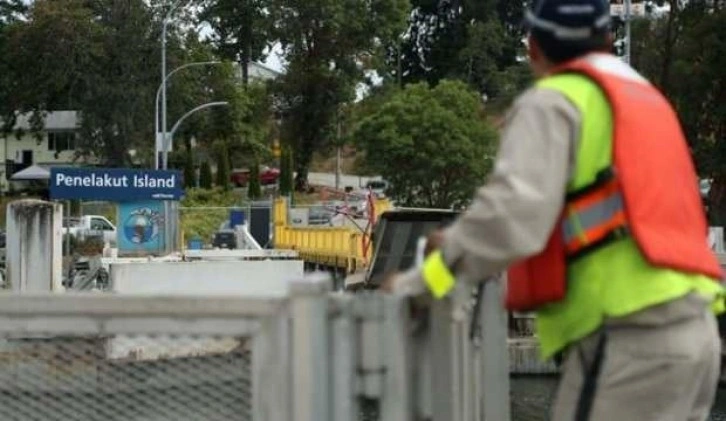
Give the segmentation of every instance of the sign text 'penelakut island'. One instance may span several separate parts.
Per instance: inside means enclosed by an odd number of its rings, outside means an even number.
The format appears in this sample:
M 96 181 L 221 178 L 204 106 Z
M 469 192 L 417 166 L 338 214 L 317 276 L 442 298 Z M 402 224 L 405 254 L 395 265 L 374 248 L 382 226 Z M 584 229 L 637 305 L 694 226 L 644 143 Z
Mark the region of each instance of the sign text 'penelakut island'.
M 184 194 L 182 175 L 180 171 L 131 169 L 105 168 L 52 168 L 49 183 L 50 199 L 68 199 L 102 200 L 118 202 L 142 200 L 179 200 Z

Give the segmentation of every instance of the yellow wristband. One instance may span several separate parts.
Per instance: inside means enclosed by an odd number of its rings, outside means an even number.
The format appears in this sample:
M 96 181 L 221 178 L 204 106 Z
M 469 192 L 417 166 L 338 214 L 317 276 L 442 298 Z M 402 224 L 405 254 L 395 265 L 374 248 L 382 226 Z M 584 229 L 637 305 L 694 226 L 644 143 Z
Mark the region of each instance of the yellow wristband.
M 442 252 L 438 250 L 433 252 L 423 261 L 422 274 L 425 282 L 432 294 L 437 299 L 441 299 L 451 291 L 455 285 L 455 278 L 444 262 Z

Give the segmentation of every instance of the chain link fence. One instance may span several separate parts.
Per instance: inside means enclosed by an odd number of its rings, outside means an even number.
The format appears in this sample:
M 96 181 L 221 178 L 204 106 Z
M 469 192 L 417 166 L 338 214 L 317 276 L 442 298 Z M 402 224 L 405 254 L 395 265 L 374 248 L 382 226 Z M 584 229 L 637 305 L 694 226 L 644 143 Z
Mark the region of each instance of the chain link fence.
M 82 336 L 65 336 L 5 337 L 0 346 L 0 420 L 56 420 L 71 421 L 130 420 L 142 421 L 183 420 L 251 420 L 252 389 L 250 375 L 251 356 L 245 339 L 232 337 L 176 335 L 160 335 Z
M 179 210 L 180 225 L 185 243 L 192 239 L 196 239 L 200 240 L 205 244 L 211 244 L 215 233 L 224 227 L 230 221 L 230 215 L 232 211 L 246 211 L 246 207 L 180 207 Z
M 253 414 L 254 337 L 259 330 L 259 322 L 277 311 L 279 304 L 273 300 L 130 297 L 88 294 L 33 296 L 0 292 L 0 420 L 19 421 L 233 421 L 252 421 Z

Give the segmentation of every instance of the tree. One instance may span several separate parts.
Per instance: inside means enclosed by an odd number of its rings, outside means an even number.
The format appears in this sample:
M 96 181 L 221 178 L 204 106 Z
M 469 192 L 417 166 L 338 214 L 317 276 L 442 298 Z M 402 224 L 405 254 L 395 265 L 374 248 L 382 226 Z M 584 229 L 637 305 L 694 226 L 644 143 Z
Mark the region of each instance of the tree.
M 230 175 L 229 158 L 227 148 L 225 142 L 220 142 L 217 148 L 217 173 L 216 171 L 217 179 L 217 186 L 225 190 L 229 190 L 230 180 Z
M 206 160 L 201 164 L 200 171 L 200 187 L 204 189 L 212 189 L 212 173 L 210 165 Z
M 253 163 L 250 167 L 249 179 L 248 188 L 248 197 L 252 200 L 259 199 L 262 195 L 260 181 L 260 173 L 259 162 L 256 157 L 253 159 Z
M 497 99 L 501 102 L 511 99 L 530 79 L 525 65 L 518 60 L 523 54 L 523 30 L 520 24 L 523 14 L 525 2 L 506 0 L 444 0 L 412 0 L 412 11 L 407 32 L 397 43 L 389 45 L 388 64 L 392 78 L 400 78 L 403 84 L 425 81 L 433 86 L 443 79 L 457 79 L 466 82 L 490 99 Z
M 332 127 L 340 105 L 354 99 L 356 86 L 363 78 L 365 64 L 385 45 L 397 37 L 403 28 L 408 7 L 407 0 L 376 0 L 365 2 L 354 0 L 274 0 L 272 9 L 276 34 L 281 43 L 288 66 L 286 72 L 277 85 L 278 106 L 283 122 L 282 135 L 284 140 L 294 147 L 296 172 L 295 187 L 300 190 L 306 188 L 308 169 L 314 152 L 328 148 L 333 137 Z
M 161 0 L 90 1 L 86 0 L 37 0 L 31 4 L 26 20 L 16 20 L 8 25 L 6 32 L 0 22 L 0 51 L 7 60 L 0 62 L 0 114 L 33 111 L 33 129 L 42 137 L 43 113 L 56 110 L 78 110 L 83 117 L 76 146 L 80 155 L 97 159 L 102 164 L 113 166 L 130 164 L 129 149 L 137 149 L 137 156 L 152 157 L 154 112 L 153 98 L 159 85 L 159 37 L 161 13 L 167 9 L 150 7 L 159 4 Z M 238 94 L 233 67 L 229 65 L 188 68 L 168 79 L 168 128 L 184 113 L 202 103 L 227 99 Z M 216 60 L 211 47 L 201 42 L 198 33 L 169 25 L 167 56 L 169 72 L 183 63 Z M 208 146 L 214 140 L 231 137 L 234 132 L 233 120 L 224 111 L 215 109 L 191 117 L 184 123 L 176 137 L 185 138 L 196 135 L 202 146 Z M 12 126 L 14 121 L 4 117 L 5 126 Z M 6 64 L 10 68 L 8 72 L 1 71 Z M 0 2 L 0 21 L 4 15 Z M 2 82 L 6 78 L 13 82 L 9 84 Z M 185 10 L 179 10 L 179 15 L 185 15 Z
M 270 19 L 266 16 L 265 7 L 269 6 L 270 1 L 258 0 L 207 0 L 203 10 L 199 17 L 200 21 L 208 23 L 211 27 L 213 32 L 209 38 L 221 57 L 239 63 L 242 75 L 242 84 L 246 87 L 249 81 L 248 67 L 251 62 L 264 59 L 264 52 L 269 43 L 271 35 Z
M 637 21 L 633 28 L 632 62 L 634 66 L 660 88 L 676 107 L 696 162 L 699 176 L 714 179 L 709 194 L 711 223 L 721 225 L 726 221 L 726 133 L 726 75 L 723 70 L 726 65 L 726 13 L 723 5 L 701 0 L 686 3 L 670 0 L 670 13 L 660 18 Z
M 280 170 L 279 185 L 280 195 L 287 196 L 291 194 L 293 190 L 293 174 L 292 167 L 293 169 L 292 154 L 290 148 L 287 146 L 283 146 L 281 150 L 280 163 Z
M 352 134 L 353 139 L 363 148 L 366 155 L 366 165 L 392 183 L 388 192 L 400 206 L 446 208 L 464 206 L 471 198 L 476 188 L 482 184 L 492 165 L 496 141 L 496 133 L 483 119 L 481 101 L 478 94 L 459 81 L 441 81 L 434 89 L 423 83 L 412 84 L 396 94 L 376 111 L 362 121 Z
M 10 50 L 8 45 L 10 28 L 21 19 L 21 18 L 27 11 L 27 6 L 20 0 L 0 0 L 0 56 L 7 58 L 10 54 Z M 0 129 L 8 130 L 14 123 L 13 114 L 15 110 L 10 106 L 13 102 L 12 87 L 16 80 L 12 72 L 13 68 L 9 60 L 0 60 L 0 118 L 5 124 Z
M 193 157 L 193 152 L 190 144 L 188 142 L 185 154 L 184 169 L 184 174 L 183 172 L 184 180 L 184 184 L 185 188 L 192 188 L 196 187 L 196 176 Z
M 33 111 L 39 124 L 33 130 L 39 132 L 42 127 L 42 114 L 55 110 L 77 110 L 82 114 L 80 134 L 75 147 L 81 155 L 96 158 L 102 163 L 113 167 L 130 163 L 129 151 L 136 141 L 152 139 L 152 99 L 159 77 L 155 66 L 150 66 L 148 57 L 155 57 L 158 43 L 153 27 L 153 15 L 144 0 L 109 1 L 66 0 L 36 0 L 30 7 L 27 21 L 14 24 L 9 39 L 8 58 L 16 83 L 12 85 L 11 102 L 5 105 L 14 112 Z
M 45 112 L 58 109 L 79 109 L 84 96 L 89 93 L 91 82 L 87 79 L 89 69 L 95 69 L 103 54 L 104 27 L 94 17 L 93 11 L 86 7 L 82 0 L 38 0 L 29 7 L 27 21 L 14 20 L 2 31 L 4 44 L 3 76 L 13 80 L 11 84 L 4 84 L 3 114 L 10 115 L 19 112 L 34 112 L 32 130 L 39 133 L 43 128 L 42 117 Z M 6 121 L 6 129 L 14 125 L 14 118 Z

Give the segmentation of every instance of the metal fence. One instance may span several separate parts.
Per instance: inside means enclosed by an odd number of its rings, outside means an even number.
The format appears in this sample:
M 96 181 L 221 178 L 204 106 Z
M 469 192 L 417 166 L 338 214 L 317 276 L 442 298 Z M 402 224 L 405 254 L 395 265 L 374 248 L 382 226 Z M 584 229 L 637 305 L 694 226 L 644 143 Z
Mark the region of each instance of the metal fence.
M 181 234 L 184 240 L 184 244 L 193 239 L 201 240 L 207 246 L 211 246 L 215 233 L 221 230 L 228 230 L 232 212 L 244 213 L 244 219 L 248 226 L 249 231 L 258 238 L 260 245 L 264 247 L 270 244 L 269 236 L 272 207 L 271 203 L 261 204 L 251 203 L 243 206 L 229 207 L 200 206 L 196 207 L 179 207 L 179 213 Z
M 315 278 L 292 284 L 289 298 L 207 298 L 118 296 L 102 294 L 0 294 L 0 420 L 157 420 L 351 421 L 356 420 L 508 421 L 509 407 L 505 315 L 499 307 L 499 284 L 491 281 L 480 290 L 476 301 L 463 289 L 451 298 L 426 307 L 405 298 L 377 294 L 349 295 L 328 293 L 329 279 Z

